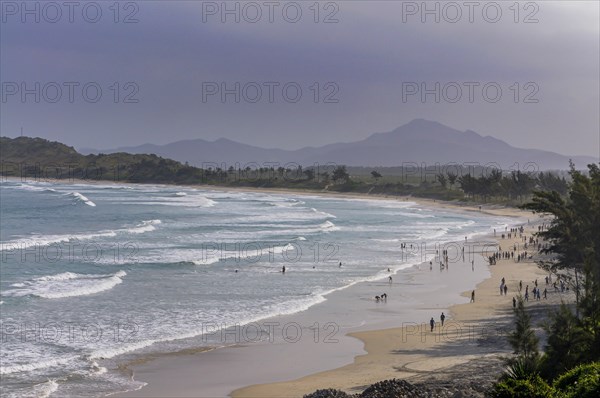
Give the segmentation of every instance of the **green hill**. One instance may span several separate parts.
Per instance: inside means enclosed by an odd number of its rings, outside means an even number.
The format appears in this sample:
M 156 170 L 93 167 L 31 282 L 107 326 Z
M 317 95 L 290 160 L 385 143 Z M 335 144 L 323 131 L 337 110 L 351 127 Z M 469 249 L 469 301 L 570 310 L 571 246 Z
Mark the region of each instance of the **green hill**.
M 0 137 L 0 158 L 2 165 L 1 171 L 3 176 L 11 176 L 32 179 L 78 179 L 133 182 L 174 183 L 200 183 L 203 178 L 203 170 L 188 166 L 176 161 L 162 158 L 152 154 L 136 154 L 118 153 L 107 155 L 102 154 L 85 156 L 77 152 L 74 148 L 58 142 L 54 142 L 39 138 L 21 137 L 16 138 Z

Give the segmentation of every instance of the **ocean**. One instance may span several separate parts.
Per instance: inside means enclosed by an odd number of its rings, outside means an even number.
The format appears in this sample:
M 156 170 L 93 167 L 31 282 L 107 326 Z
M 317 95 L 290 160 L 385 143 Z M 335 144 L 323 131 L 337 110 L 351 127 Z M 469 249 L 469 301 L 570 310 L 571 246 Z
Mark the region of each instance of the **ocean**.
M 461 241 L 505 228 L 515 220 L 481 213 L 434 209 L 408 201 L 217 190 L 159 185 L 57 183 L 8 180 L 0 182 L 0 315 L 2 346 L 0 353 L 1 393 L 7 397 L 95 397 L 139 388 L 144 384 L 133 380 L 119 365 L 146 356 L 198 347 L 214 348 L 224 345 L 207 332 L 234 325 L 243 325 L 277 315 L 298 313 L 327 300 L 328 294 L 360 282 L 384 279 L 393 274 L 396 281 L 401 280 L 403 271 L 435 256 L 436 244 Z

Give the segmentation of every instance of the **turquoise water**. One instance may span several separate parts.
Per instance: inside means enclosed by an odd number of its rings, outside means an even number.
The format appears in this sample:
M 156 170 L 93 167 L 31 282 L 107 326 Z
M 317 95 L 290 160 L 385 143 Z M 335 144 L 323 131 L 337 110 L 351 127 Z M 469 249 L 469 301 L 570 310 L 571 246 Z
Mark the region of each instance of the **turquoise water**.
M 402 270 L 426 259 L 414 250 L 401 250 L 401 243 L 433 249 L 436 243 L 463 241 L 464 237 L 487 233 L 512 221 L 504 218 L 429 209 L 408 201 L 360 200 L 301 195 L 231 192 L 156 185 L 116 185 L 27 182 L 11 180 L 0 182 L 1 250 L 0 300 L 2 343 L 1 358 L 2 396 L 63 397 L 97 396 L 141 387 L 124 374 L 114 371 L 117 363 L 151 353 L 174 351 L 199 345 L 218 346 L 220 342 L 199 338 L 206 329 L 250 322 L 281 314 L 293 314 L 325 300 L 329 292 L 358 282 L 388 277 L 388 267 L 402 279 Z

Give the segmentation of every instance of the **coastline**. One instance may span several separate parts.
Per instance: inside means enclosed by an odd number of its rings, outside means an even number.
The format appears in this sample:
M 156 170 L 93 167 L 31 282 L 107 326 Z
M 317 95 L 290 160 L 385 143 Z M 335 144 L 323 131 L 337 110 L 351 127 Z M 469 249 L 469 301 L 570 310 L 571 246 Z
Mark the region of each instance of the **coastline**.
M 355 337 L 355 332 L 386 330 L 400 324 L 418 325 L 427 321 L 430 314 L 446 311 L 449 304 L 465 302 L 466 298 L 459 295 L 459 289 L 470 288 L 489 275 L 485 262 L 478 254 L 475 259 L 475 273 L 471 269 L 470 260 L 449 265 L 457 271 L 440 271 L 439 266 L 430 271 L 428 263 L 421 263 L 403 270 L 402 281 L 390 286 L 386 280 L 361 282 L 328 295 L 326 301 L 299 313 L 269 318 L 263 321 L 282 325 L 297 324 L 302 326 L 302 339 L 298 341 L 283 341 L 277 338 L 274 342 L 251 344 L 240 344 L 185 357 L 165 355 L 154 361 L 131 367 L 135 380 L 149 383 L 140 390 L 115 395 L 119 397 L 161 397 L 166 396 L 189 397 L 215 397 L 228 396 L 234 390 L 259 382 L 267 383 L 307 376 L 351 365 L 356 357 L 365 353 L 363 343 Z M 389 297 L 385 303 L 376 303 L 372 295 L 385 291 Z M 321 333 L 317 342 L 312 327 L 319 324 Z M 322 328 L 332 321 L 340 328 L 336 330 Z M 272 396 L 298 396 L 294 395 L 282 395 L 281 390 L 275 390 Z M 449 290 L 448 283 L 458 288 Z M 262 392 L 253 396 L 264 396 Z
M 337 386 L 336 376 L 342 379 L 338 388 L 352 391 L 386 378 L 397 377 L 410 378 L 419 376 L 433 367 L 414 355 L 422 355 L 425 350 L 439 349 L 441 341 L 427 339 L 421 342 L 421 334 L 398 326 L 401 320 L 411 324 L 425 324 L 429 317 L 447 310 L 448 321 L 467 322 L 454 314 L 455 308 L 449 305 L 469 301 L 459 293 L 493 278 L 490 274 L 479 274 L 476 282 L 463 280 L 455 275 L 456 264 L 450 264 L 454 268 L 436 289 L 424 292 L 442 302 L 423 299 L 417 303 L 410 303 L 411 308 L 403 307 L 398 298 L 408 299 L 419 293 L 420 287 L 438 283 L 431 279 L 419 280 L 424 263 L 406 271 L 411 282 L 404 284 L 400 283 L 388 292 L 391 296 L 386 308 L 373 306 L 373 293 L 388 288 L 384 281 L 362 282 L 343 291 L 328 295 L 325 303 L 318 304 L 305 311 L 288 316 L 276 317 L 280 322 L 302 320 L 303 331 L 309 335 L 309 326 L 315 321 L 322 324 L 342 313 L 349 302 L 356 315 L 369 319 L 359 326 L 354 323 L 341 325 L 338 345 L 320 345 L 316 350 L 314 344 L 234 345 L 198 354 L 204 349 L 191 349 L 187 352 L 170 353 L 126 364 L 125 369 L 137 380 L 150 383 L 143 389 L 115 396 L 200 396 L 224 396 L 233 392 L 233 396 L 300 396 L 318 389 Z M 289 195 L 304 195 L 355 200 L 413 201 L 419 206 L 456 212 L 470 212 L 509 217 L 520 217 L 523 223 L 528 213 L 512 208 L 457 204 L 411 197 L 393 197 L 377 195 L 271 189 L 255 189 L 189 185 L 183 185 L 188 188 L 215 191 L 234 191 Z M 397 360 L 401 355 L 397 352 L 390 358 L 390 347 L 405 336 L 414 337 L 416 341 L 410 339 L 400 348 L 410 361 L 398 366 Z M 443 355 L 444 359 L 436 358 L 438 364 L 441 360 L 447 367 L 463 361 Z M 477 272 L 488 268 L 483 258 L 477 254 Z M 247 373 L 246 378 L 237 376 L 258 361 L 261 367 Z M 364 378 L 364 369 L 352 367 L 360 363 L 362 357 L 371 376 Z M 294 382 L 280 382 L 300 378 L 298 386 L 290 387 Z M 291 366 L 287 364 L 290 357 L 300 359 Z M 75 184 L 89 184 L 89 181 L 71 181 Z M 278 384 L 263 384 L 247 387 L 256 383 L 271 383 L 278 380 Z M 452 341 L 456 340 L 457 336 L 447 335 Z M 237 368 L 231 366 L 231 361 L 236 361 Z M 490 237 L 480 237 L 476 240 L 484 240 Z M 349 386 L 348 381 L 359 382 Z M 310 379 L 324 377 L 321 381 Z M 105 185 L 102 181 L 96 185 Z M 359 296 L 359 303 L 354 301 Z
M 371 315 L 383 311 L 379 308 L 355 308 L 364 315 L 366 324 L 358 326 L 342 325 L 339 343 L 333 346 L 321 345 L 316 349 L 314 344 L 255 344 L 226 347 L 196 355 L 174 357 L 167 354 L 154 361 L 131 367 L 133 378 L 149 384 L 139 390 L 114 395 L 120 397 L 176 396 L 180 397 L 215 396 L 254 397 L 297 397 L 321 388 L 337 388 L 354 392 L 374 382 L 395 377 L 410 378 L 440 367 L 427 362 L 425 351 L 439 349 L 441 340 L 450 340 L 454 343 L 464 337 L 451 332 L 445 333 L 443 337 L 422 340 L 421 333 L 414 333 L 415 324 L 423 328 L 430 316 L 445 311 L 449 322 L 472 322 L 479 317 L 489 315 L 488 305 L 484 304 L 482 313 L 465 312 L 468 316 L 462 315 L 461 306 L 468 305 L 468 298 L 464 291 L 471 288 L 484 289 L 496 283 L 485 258 L 476 253 L 474 262 L 478 272 L 484 271 L 475 282 L 460 280 L 471 272 L 470 263 L 452 264 L 452 268 L 465 267 L 470 271 L 462 276 L 453 273 L 435 289 L 423 293 L 442 299 L 441 303 L 423 299 L 411 308 L 399 308 L 396 312 L 387 310 L 386 318 Z M 308 325 L 325 322 L 333 315 L 343 311 L 343 305 L 354 295 L 360 297 L 362 301 L 372 301 L 372 295 L 368 300 L 365 291 L 387 285 L 384 281 L 365 282 L 328 296 L 326 301 L 300 313 L 268 319 L 282 323 L 295 322 L 302 324 L 304 333 L 311 334 Z M 479 355 L 479 350 L 474 347 L 466 357 L 454 358 L 443 354 L 443 359 L 433 359 L 437 363 L 442 362 L 443 368 L 469 360 Z M 432 281 L 414 279 L 427 274 L 421 268 L 430 266 L 423 263 L 413 267 L 409 280 L 416 286 L 426 285 Z M 514 209 L 493 209 L 493 214 L 511 217 L 519 216 L 522 222 L 529 213 Z M 398 363 L 399 351 L 405 351 L 405 361 Z M 527 269 L 536 274 L 538 266 L 532 265 Z M 397 326 L 408 322 L 413 330 Z M 458 290 L 448 289 L 448 285 L 462 287 Z M 406 344 L 396 345 L 407 335 Z M 471 207 L 467 211 L 479 212 L 479 208 Z M 477 240 L 484 241 L 495 238 L 488 236 Z M 457 210 L 452 205 L 439 208 Z M 391 299 L 387 306 L 399 304 Z M 389 296 L 395 298 L 397 292 L 391 291 Z M 412 297 L 416 290 L 402 298 Z M 298 358 L 291 364 L 288 358 Z M 436 207 L 434 203 L 428 203 L 429 207 Z M 252 367 L 259 362 L 260 368 Z
M 519 281 L 532 286 L 536 278 L 543 288 L 545 273 L 530 260 L 518 263 L 511 259 L 499 261 L 490 267 L 479 253 L 474 266 L 489 269 L 489 274 L 475 285 L 476 301 L 469 304 L 470 290 L 464 291 L 453 305 L 424 303 L 407 317 L 375 322 L 344 335 L 334 350 L 317 353 L 307 345 L 296 345 L 294 350 L 282 350 L 282 345 L 230 347 L 184 358 L 163 357 L 156 361 L 133 367 L 134 378 L 150 383 L 141 390 L 115 395 L 119 397 L 156 397 L 165 395 L 183 397 L 211 396 L 254 397 L 301 397 L 318 389 L 335 388 L 351 393 L 360 392 L 369 385 L 385 379 L 402 378 L 411 382 L 428 381 L 446 377 L 458 368 L 472 378 L 473 366 L 483 362 L 496 377 L 502 366 L 502 357 L 511 353 L 505 337 L 512 328 L 512 297 L 516 295 Z M 547 301 L 530 301 L 529 307 L 535 307 L 536 314 L 543 317 L 548 308 L 557 304 L 569 295 L 549 292 Z M 447 316 L 445 327 L 441 328 L 437 317 L 435 331 L 431 334 L 424 315 L 439 314 L 443 310 Z M 506 278 L 509 291 L 507 296 L 499 296 L 498 287 L 502 277 Z M 520 239 L 498 240 L 507 249 Z M 427 264 L 414 267 L 413 277 L 425 274 L 421 268 Z M 322 306 L 336 307 L 335 297 L 330 297 Z M 438 296 L 441 290 L 430 292 L 442 301 L 451 296 Z M 537 225 L 534 221 L 526 230 L 527 237 Z M 331 360 L 315 364 L 316 360 L 329 356 Z M 302 314 L 316 313 L 313 307 Z M 258 384 L 248 384 L 247 380 L 256 380 Z M 252 364 L 260 365 L 258 373 Z M 297 360 L 290 363 L 290 354 Z M 452 264 L 455 269 L 462 264 Z
M 54 179 L 46 178 L 42 181 L 32 180 L 24 180 L 18 177 L 8 176 L 2 176 L 2 181 L 12 181 L 19 182 L 75 184 L 94 185 L 130 185 L 141 186 L 182 187 L 209 191 L 230 192 L 243 192 L 306 196 L 314 196 L 332 198 L 367 200 L 380 200 L 404 202 L 412 202 L 426 207 L 463 212 L 474 212 L 496 216 L 517 217 L 525 217 L 531 213 L 513 207 L 499 204 L 471 203 L 455 201 L 444 201 L 408 195 L 400 196 L 371 194 L 367 193 L 353 193 L 318 190 L 258 187 L 237 187 L 200 184 L 171 184 L 126 182 L 106 180 L 60 179 Z
M 506 341 L 506 336 L 512 329 L 512 297 L 518 295 L 518 283 L 523 280 L 523 291 L 528 283 L 531 289 L 536 279 L 542 289 L 546 287 L 544 280 L 546 273 L 530 260 L 518 263 L 511 259 L 502 259 L 490 268 L 490 277 L 476 285 L 476 302 L 456 304 L 450 307 L 447 315 L 449 319 L 442 329 L 437 318 L 434 333 L 429 332 L 428 324 L 417 330 L 412 326 L 369 331 L 349 334 L 363 342 L 367 353 L 356 357 L 352 364 L 336 369 L 285 382 L 252 385 L 232 392 L 231 396 L 235 398 L 264 397 L 301 397 L 318 389 L 333 388 L 352 394 L 359 393 L 371 384 L 388 379 L 399 378 L 414 382 L 435 383 L 441 381 L 448 384 L 452 378 L 463 378 L 468 381 L 479 376 L 473 375 L 473 367 L 483 373 L 492 371 L 492 376 L 497 377 L 503 366 L 503 357 L 510 354 L 511 350 Z M 556 293 L 548 287 L 548 300 L 530 301 L 526 304 L 534 315 L 533 323 L 539 327 L 540 318 L 544 318 L 550 308 L 555 306 L 565 299 L 573 299 L 569 293 Z M 501 296 L 498 289 L 501 278 L 505 278 L 509 288 L 508 295 Z M 518 239 L 499 240 L 504 247 L 512 246 Z M 464 291 L 462 297 L 470 297 L 470 291 Z M 527 237 L 532 231 L 532 227 L 525 230 Z

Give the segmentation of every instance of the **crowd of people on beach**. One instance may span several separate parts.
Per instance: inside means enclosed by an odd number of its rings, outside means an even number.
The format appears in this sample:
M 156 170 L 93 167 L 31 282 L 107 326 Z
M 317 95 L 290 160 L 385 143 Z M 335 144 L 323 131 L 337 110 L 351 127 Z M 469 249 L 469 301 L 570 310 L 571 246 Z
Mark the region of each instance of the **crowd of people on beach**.
M 522 226 L 516 228 L 511 228 L 509 232 L 507 227 L 505 227 L 507 233 L 500 235 L 502 239 L 508 238 L 509 239 L 515 238 L 518 236 L 522 243 L 522 245 L 516 244 L 515 242 L 510 250 L 503 250 L 501 245 L 498 246 L 498 251 L 488 257 L 489 265 L 496 265 L 498 259 L 512 259 L 516 262 L 521 262 L 533 258 L 527 250 L 531 247 L 539 251 L 548 248 L 548 244 L 540 242 L 539 239 L 532 236 L 528 236 L 524 235 L 524 227 Z M 538 227 L 538 231 L 542 231 L 547 227 L 543 224 Z M 494 228 L 494 235 L 496 234 L 496 230 Z M 522 252 L 518 251 L 522 248 Z
M 552 274 L 550 274 L 544 278 L 546 287 L 544 287 L 543 292 L 538 285 L 538 280 L 531 281 L 534 286 L 532 290 L 530 296 L 529 284 L 525 285 L 524 299 L 527 303 L 531 297 L 537 301 L 543 299 L 547 299 L 548 291 L 547 286 L 552 285 L 556 293 L 557 292 L 563 293 L 569 290 L 569 288 L 565 280 L 558 276 L 557 280 L 553 282 L 552 279 Z M 523 288 L 523 282 L 519 280 L 519 284 L 518 291 L 520 295 Z M 516 308 L 516 304 L 517 302 L 516 297 L 513 297 L 513 308 Z M 505 278 L 502 278 L 503 283 Z M 504 294 L 506 295 L 506 291 Z

